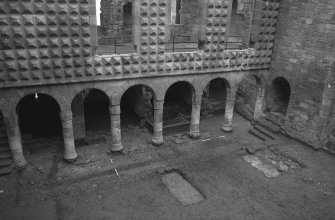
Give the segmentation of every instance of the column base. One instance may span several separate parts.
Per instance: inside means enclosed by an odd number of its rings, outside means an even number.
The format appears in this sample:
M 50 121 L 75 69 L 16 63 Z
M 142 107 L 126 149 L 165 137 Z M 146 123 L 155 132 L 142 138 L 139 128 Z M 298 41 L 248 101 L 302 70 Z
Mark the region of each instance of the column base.
M 14 164 L 16 169 L 20 170 L 24 170 L 28 165 L 25 159 L 24 158 L 19 160 L 15 159 L 14 160 Z
M 195 139 L 195 140 L 199 139 L 201 135 L 200 134 L 199 132 L 191 131 L 188 133 L 188 135 L 191 139 Z
M 164 143 L 163 137 L 158 137 L 160 138 L 153 137 L 152 140 L 152 144 L 157 147 L 162 146 Z
M 122 143 L 118 143 L 116 144 L 112 144 L 110 150 L 111 152 L 115 152 L 123 150 L 123 146 Z
M 64 159 L 65 161 L 70 163 L 74 162 L 77 158 L 78 157 L 77 153 L 71 153 L 73 154 L 64 155 Z
M 223 126 L 221 129 L 222 131 L 227 132 L 232 132 L 233 128 L 232 126 Z

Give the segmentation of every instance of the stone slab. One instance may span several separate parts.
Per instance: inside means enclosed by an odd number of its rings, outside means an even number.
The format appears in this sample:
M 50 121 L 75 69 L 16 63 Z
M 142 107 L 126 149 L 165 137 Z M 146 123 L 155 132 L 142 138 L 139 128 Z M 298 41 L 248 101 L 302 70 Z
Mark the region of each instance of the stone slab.
M 178 200 L 182 205 L 189 205 L 193 204 L 198 203 L 204 199 L 204 198 L 199 191 L 198 191 L 188 182 L 181 176 L 177 173 L 173 172 L 174 173 L 169 173 L 162 176 L 162 180 L 169 190 Z
M 259 170 L 260 171 L 267 177 L 271 178 L 278 177 L 280 174 L 276 167 L 270 164 L 263 163 L 257 156 L 253 155 L 246 155 L 242 158 L 252 166 Z

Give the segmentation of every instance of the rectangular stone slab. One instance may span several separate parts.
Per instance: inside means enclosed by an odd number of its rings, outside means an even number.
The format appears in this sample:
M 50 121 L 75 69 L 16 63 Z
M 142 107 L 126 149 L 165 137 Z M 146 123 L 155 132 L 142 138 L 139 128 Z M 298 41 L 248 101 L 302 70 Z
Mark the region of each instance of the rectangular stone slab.
M 251 155 L 242 156 L 244 157 L 242 158 L 252 166 L 259 170 L 260 171 L 267 177 L 271 178 L 276 177 L 280 175 L 280 173 L 274 166 L 270 164 L 266 164 L 261 161 L 257 156 Z
M 162 180 L 169 190 L 178 200 L 182 205 L 189 205 L 197 203 L 203 200 L 204 198 L 194 187 L 181 176 L 177 173 L 173 172 L 175 173 L 169 173 L 162 176 Z

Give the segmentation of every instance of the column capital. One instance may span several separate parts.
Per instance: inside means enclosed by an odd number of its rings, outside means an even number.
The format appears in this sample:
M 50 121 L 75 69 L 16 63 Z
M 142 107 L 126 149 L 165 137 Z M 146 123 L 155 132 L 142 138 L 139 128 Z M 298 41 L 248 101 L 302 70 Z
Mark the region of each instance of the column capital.
M 226 96 L 226 101 L 235 101 L 236 95 L 236 90 L 229 90 L 231 91 L 227 91 Z
M 121 113 L 121 111 L 120 104 L 116 105 L 110 105 L 109 108 L 110 115 L 120 115 Z
M 264 87 L 260 87 L 258 90 L 258 96 L 263 97 L 264 97 L 265 93 L 265 88 Z
M 70 110 L 62 110 L 60 113 L 60 118 L 62 122 L 71 121 L 73 117 L 72 115 L 72 111 Z
M 154 100 L 154 106 L 153 106 L 155 110 L 162 110 L 164 107 L 164 100 Z
M 193 103 L 191 104 L 196 105 L 201 105 L 202 99 L 202 95 L 198 95 L 200 94 L 196 95 L 195 95 L 193 99 Z

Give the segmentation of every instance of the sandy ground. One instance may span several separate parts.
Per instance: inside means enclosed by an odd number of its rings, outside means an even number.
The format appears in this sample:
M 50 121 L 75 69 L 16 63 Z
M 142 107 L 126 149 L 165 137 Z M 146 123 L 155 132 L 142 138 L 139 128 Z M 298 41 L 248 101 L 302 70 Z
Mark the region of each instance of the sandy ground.
M 298 168 L 282 172 L 277 178 L 268 178 L 261 172 L 242 159 L 247 154 L 242 148 L 252 145 L 266 147 L 265 143 L 247 133 L 251 124 L 238 115 L 234 115 L 235 130 L 231 133 L 222 133 L 219 128 L 224 117 L 216 116 L 203 120 L 201 126 L 202 138 L 198 140 L 191 140 L 181 135 L 170 135 L 165 138 L 165 145 L 158 148 L 149 145 L 150 135 L 147 130 L 138 128 L 123 128 L 123 137 L 127 155 L 112 155 L 114 163 L 120 174 L 121 182 L 117 177 L 109 161 L 110 156 L 105 153 L 108 146 L 108 134 L 102 132 L 98 137 L 89 140 L 89 144 L 77 148 L 80 157 L 75 164 L 66 164 L 61 159 L 61 153 L 53 148 L 43 148 L 26 156 L 30 166 L 22 173 L 16 173 L 0 178 L 0 212 L 0 219 L 335 219 L 335 157 L 322 151 L 317 151 L 285 137 L 277 137 L 277 145 L 267 149 L 278 151 L 300 164 Z M 176 169 L 206 198 L 200 203 L 184 206 L 171 194 L 162 181 L 160 171 Z M 210 141 L 200 141 L 209 137 Z

